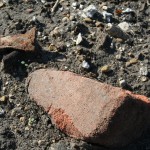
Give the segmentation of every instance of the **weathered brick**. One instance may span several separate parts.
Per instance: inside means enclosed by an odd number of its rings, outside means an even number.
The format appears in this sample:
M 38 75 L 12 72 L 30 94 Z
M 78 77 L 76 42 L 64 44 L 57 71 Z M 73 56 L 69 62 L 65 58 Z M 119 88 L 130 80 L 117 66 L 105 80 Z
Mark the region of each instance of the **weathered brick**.
M 35 34 L 36 30 L 37 29 L 33 28 L 32 29 L 28 31 L 24 34 L 19 34 L 10 36 L 0 37 L 0 50 L 8 48 L 11 48 L 16 50 L 29 51 L 33 51 L 37 50 L 35 48 Z
M 120 147 L 126 145 L 131 142 L 140 137 L 143 132 L 150 124 L 150 103 L 148 98 L 144 96 L 140 95 L 136 95 L 128 91 L 90 79 L 82 77 L 70 72 L 61 71 L 57 71 L 49 69 L 40 69 L 30 74 L 26 81 L 30 98 L 31 98 L 37 102 L 37 104 L 43 106 L 45 110 L 49 113 L 53 122 L 57 127 L 65 133 L 72 137 L 94 143 L 102 145 L 109 147 Z

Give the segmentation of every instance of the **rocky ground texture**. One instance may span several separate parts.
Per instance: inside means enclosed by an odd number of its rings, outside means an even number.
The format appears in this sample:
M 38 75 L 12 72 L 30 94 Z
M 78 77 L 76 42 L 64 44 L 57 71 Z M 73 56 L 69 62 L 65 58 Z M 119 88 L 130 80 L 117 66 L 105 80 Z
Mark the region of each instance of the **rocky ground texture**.
M 140 94 L 150 97 L 150 43 L 150 19 L 150 2 L 147 0 L 132 1 L 116 0 L 105 1 L 93 0 L 67 0 L 60 0 L 57 7 L 53 9 L 57 1 L 51 0 L 46 1 L 44 0 L 0 0 L 0 36 L 6 36 L 18 34 L 24 34 L 32 28 L 36 26 L 37 34 L 37 41 L 39 45 L 37 53 L 20 52 L 18 58 L 9 59 L 6 66 L 3 64 L 6 56 L 16 49 L 0 48 L 1 69 L 0 78 L 0 149 L 5 150 L 24 150 L 28 149 L 39 150 L 72 150 L 76 149 L 87 150 L 108 150 L 107 148 L 72 139 L 61 132 L 52 124 L 51 119 L 46 112 L 28 97 L 25 80 L 28 75 L 35 70 L 42 68 L 54 68 L 57 70 L 65 70 L 73 72 L 117 87 L 121 87 L 134 92 Z M 141 138 L 120 150 L 146 150 L 150 149 L 150 132 L 146 132 Z M 89 6 L 92 7 L 91 11 L 84 10 Z M 115 32 L 115 36 L 110 27 L 113 25 Z

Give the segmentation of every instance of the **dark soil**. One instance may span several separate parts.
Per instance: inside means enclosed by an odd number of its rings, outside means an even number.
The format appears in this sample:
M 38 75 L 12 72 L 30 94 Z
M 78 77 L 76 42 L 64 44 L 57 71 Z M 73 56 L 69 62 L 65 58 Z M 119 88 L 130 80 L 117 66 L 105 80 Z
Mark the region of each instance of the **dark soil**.
M 135 93 L 141 94 L 150 97 L 150 35 L 150 5 L 148 1 L 140 1 L 109 0 L 105 2 L 109 9 L 114 12 L 115 8 L 119 9 L 124 8 L 130 8 L 134 10 L 134 13 L 129 13 L 119 16 L 113 15 L 112 23 L 116 25 L 124 20 L 130 24 L 130 29 L 127 33 L 130 35 L 131 41 L 120 43 L 109 37 L 106 43 L 103 46 L 103 38 L 107 35 L 102 26 L 98 28 L 95 24 L 96 21 L 100 21 L 104 25 L 108 24 L 107 20 L 102 19 L 100 14 L 96 14 L 93 22 L 89 23 L 84 22 L 82 17 L 78 15 L 77 11 L 81 3 L 84 7 L 84 8 L 92 4 L 100 10 L 100 0 L 78 0 L 62 1 L 54 13 L 51 12 L 51 8 L 55 5 L 55 0 L 48 0 L 48 2 L 44 4 L 39 0 L 36 1 L 32 0 L 9 0 L 3 7 L 0 7 L 0 35 L 4 36 L 17 34 L 18 33 L 24 33 L 33 27 L 36 27 L 37 31 L 37 40 L 40 46 L 38 53 L 20 53 L 15 63 L 11 63 L 11 62 L 1 69 L 0 78 L 0 95 L 6 98 L 5 102 L 0 102 L 0 150 L 26 150 L 30 149 L 35 150 L 108 150 L 108 149 L 70 138 L 58 130 L 55 126 L 51 124 L 51 119 L 42 109 L 29 99 L 25 84 L 25 80 L 29 73 L 40 68 L 54 68 L 58 70 L 68 70 L 87 77 L 116 86 L 120 86 L 119 81 L 123 79 L 126 81 L 126 86 L 123 87 Z M 117 150 L 150 150 L 150 132 L 147 131 L 141 138 L 127 146 Z M 80 45 L 76 45 L 73 40 L 76 40 L 79 33 L 82 33 L 83 41 Z M 105 65 L 109 65 L 111 69 L 106 73 L 101 73 L 100 68 Z M 81 66 L 84 59 L 89 63 L 90 68 L 86 70 Z M 139 71 L 143 66 L 149 73 L 141 75 Z M 128 65 L 126 63 L 135 57 L 138 61 L 135 63 Z M 77 9 L 72 8 L 72 2 L 77 2 Z M 0 53 L 0 59 L 2 60 L 3 56 L 7 54 L 7 52 L 4 54 Z M 121 55 L 121 59 L 119 61 L 115 55 Z M 33 9 L 30 13 L 29 9 Z M 54 30 L 57 26 L 58 30 Z M 15 51 L 11 49 L 8 51 Z

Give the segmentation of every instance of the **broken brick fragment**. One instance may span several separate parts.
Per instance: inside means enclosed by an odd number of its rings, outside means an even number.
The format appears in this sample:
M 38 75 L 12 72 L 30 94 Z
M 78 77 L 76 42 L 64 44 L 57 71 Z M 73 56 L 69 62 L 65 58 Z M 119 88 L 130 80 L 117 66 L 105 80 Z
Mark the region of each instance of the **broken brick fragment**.
M 25 33 L 26 34 L 18 34 L 10 36 L 0 37 L 0 51 L 4 49 L 10 48 L 13 49 L 23 51 L 30 51 L 32 52 L 36 50 L 35 47 L 35 39 L 36 29 L 35 27 L 33 28 Z
M 126 145 L 132 142 L 141 136 L 144 131 L 149 127 L 150 123 L 150 102 L 148 98 L 142 95 L 136 95 L 129 91 L 93 80 L 75 74 L 70 72 L 61 71 L 57 71 L 49 69 L 40 69 L 30 74 L 26 82 L 28 86 L 28 90 L 30 98 L 37 102 L 37 104 L 43 107 L 48 113 L 51 117 L 53 123 L 62 131 L 68 135 L 77 139 L 81 139 L 89 142 L 94 143 L 108 147 L 121 147 Z

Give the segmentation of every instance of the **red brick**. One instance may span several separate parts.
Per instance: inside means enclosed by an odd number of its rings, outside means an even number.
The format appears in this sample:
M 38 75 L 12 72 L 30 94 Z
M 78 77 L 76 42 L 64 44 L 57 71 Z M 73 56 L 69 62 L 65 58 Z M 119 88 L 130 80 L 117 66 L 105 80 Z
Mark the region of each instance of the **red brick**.
M 90 79 L 82 77 L 70 72 L 41 69 L 30 74 L 26 82 L 28 86 L 29 97 L 37 102 L 37 104 L 43 106 L 45 110 L 50 114 L 53 123 L 61 130 L 68 135 L 75 138 L 102 145 L 109 147 L 120 147 L 126 145 L 131 142 L 140 137 L 143 132 L 150 124 L 150 103 L 147 97 L 139 95 L 136 95 L 128 91 Z
M 10 48 L 18 50 L 27 51 L 35 51 L 35 34 L 36 30 L 37 29 L 33 28 L 24 34 L 20 34 L 9 36 L 4 37 L 0 37 L 0 49 Z

